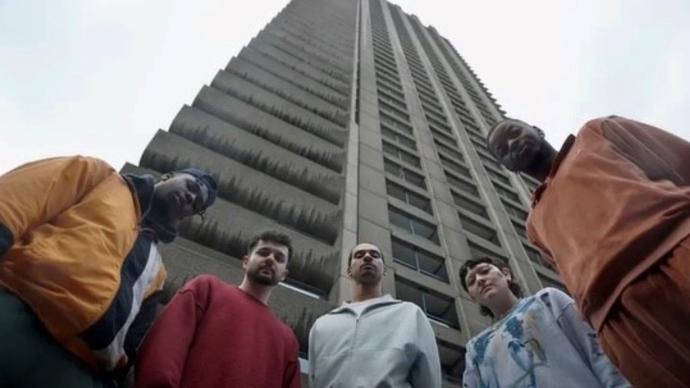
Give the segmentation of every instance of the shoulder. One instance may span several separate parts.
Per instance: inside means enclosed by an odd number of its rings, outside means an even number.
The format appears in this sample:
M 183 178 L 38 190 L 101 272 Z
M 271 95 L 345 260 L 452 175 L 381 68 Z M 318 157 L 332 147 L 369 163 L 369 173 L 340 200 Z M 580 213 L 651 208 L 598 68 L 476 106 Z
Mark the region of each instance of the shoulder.
M 180 290 L 182 292 L 188 291 L 197 292 L 209 292 L 217 289 L 226 287 L 230 290 L 233 288 L 214 275 L 207 274 L 203 274 L 195 277 L 188 281 L 184 285 Z
M 405 301 L 401 301 L 398 303 L 391 306 L 395 306 L 394 307 L 407 312 L 415 314 L 420 314 L 425 315 L 423 311 L 419 306 L 414 303 Z
M 550 287 L 546 287 L 537 292 L 534 296 L 537 299 L 555 312 L 557 312 L 570 305 L 574 303 L 574 300 L 568 295 L 562 291 L 558 289 Z
M 60 163 L 64 163 L 67 168 L 88 171 L 108 173 L 116 173 L 115 169 L 105 161 L 101 159 L 93 157 L 80 155 L 74 155 L 76 156 L 63 157 L 48 159 L 49 162 Z
M 324 327 L 328 327 L 330 323 L 345 319 L 350 315 L 348 312 L 344 312 L 341 310 L 342 306 L 334 308 L 322 315 L 317 318 L 312 325 L 310 332 L 313 333 L 319 329 Z
M 467 342 L 466 347 L 466 356 L 470 358 L 475 355 L 483 355 L 486 349 L 488 344 L 493 336 L 495 329 L 493 326 L 489 326 L 473 337 Z
M 579 135 L 585 135 L 594 133 L 602 136 L 627 132 L 632 127 L 638 126 L 640 123 L 630 119 L 618 116 L 612 115 L 610 116 L 602 117 L 590 120 L 580 130 Z

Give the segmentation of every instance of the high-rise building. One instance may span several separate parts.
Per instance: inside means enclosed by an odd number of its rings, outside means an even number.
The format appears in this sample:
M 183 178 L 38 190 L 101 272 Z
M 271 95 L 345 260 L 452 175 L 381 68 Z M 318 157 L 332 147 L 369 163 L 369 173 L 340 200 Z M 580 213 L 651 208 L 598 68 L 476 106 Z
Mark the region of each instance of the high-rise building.
M 271 304 L 276 314 L 293 327 L 306 359 L 308 332 L 314 319 L 349 297 L 351 289 L 346 273 L 348 253 L 357 241 L 380 245 L 385 257 L 384 291 L 420 306 L 426 312 L 436 332 L 447 386 L 458 386 L 464 366 L 463 344 L 488 324 L 460 286 L 457 271 L 465 259 L 488 255 L 509 263 L 522 287 L 531 293 L 545 285 L 560 286 L 557 276 L 525 238 L 525 220 L 534 180 L 505 171 L 488 152 L 485 140 L 486 131 L 505 114 L 448 40 L 396 6 L 383 0 L 293 0 L 200 91 L 191 105 L 183 107 L 167 131 L 159 131 L 144 151 L 139 167 L 127 165 L 125 171 L 161 172 L 193 165 L 209 170 L 219 181 L 219 198 L 207 214 L 185 225 L 177 242 L 162 249 L 173 283 L 198 273 L 213 273 L 229 281 L 238 282 L 243 274 L 240 261 L 248 238 L 265 229 L 277 229 L 291 235 L 297 252 L 289 264 L 290 276 L 274 293 Z

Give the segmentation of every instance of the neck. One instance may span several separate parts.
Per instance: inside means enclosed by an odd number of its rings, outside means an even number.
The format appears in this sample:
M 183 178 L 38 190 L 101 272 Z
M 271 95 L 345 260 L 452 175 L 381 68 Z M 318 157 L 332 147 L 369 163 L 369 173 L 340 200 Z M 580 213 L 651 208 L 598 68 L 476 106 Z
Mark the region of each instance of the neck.
M 356 283 L 353 283 L 353 287 L 352 302 L 359 302 L 380 297 L 382 296 L 382 287 L 380 282 L 373 285 L 368 285 Z
M 255 283 L 250 280 L 245 276 L 242 282 L 239 287 L 240 289 L 254 297 L 259 300 L 266 305 L 268 304 L 268 300 L 272 291 L 273 286 L 266 285 Z
M 148 212 L 144 217 L 151 222 L 173 229 L 177 228 L 180 222 L 179 220 L 175 220 L 171 219 L 169 212 L 162 206 L 161 206 L 160 202 L 154 199 Z
M 557 155 L 557 151 L 547 142 L 543 140 L 539 155 L 529 168 L 525 170 L 526 174 L 539 181 L 544 182 L 548 176 Z
M 511 311 L 514 306 L 518 303 L 519 299 L 511 292 L 510 292 L 505 295 L 492 301 L 492 306 L 487 306 L 492 312 L 494 316 L 494 320 L 499 320 L 503 318 L 507 314 Z

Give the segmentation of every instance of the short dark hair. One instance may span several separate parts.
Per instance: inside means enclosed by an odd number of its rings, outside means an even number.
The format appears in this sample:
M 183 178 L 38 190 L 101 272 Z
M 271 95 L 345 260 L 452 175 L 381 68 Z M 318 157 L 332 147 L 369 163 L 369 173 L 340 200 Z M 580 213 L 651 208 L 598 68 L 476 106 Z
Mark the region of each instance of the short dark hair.
M 350 267 L 353 257 L 354 251 L 356 247 L 362 244 L 369 244 L 374 246 L 377 247 L 381 255 L 381 259 L 384 260 L 384 255 L 380 248 L 376 245 L 372 243 L 366 242 L 360 242 L 362 243 L 358 243 L 354 246 L 352 248 L 348 256 L 348 268 Z
M 256 246 L 260 243 L 258 241 L 271 242 L 286 246 L 288 249 L 288 260 L 292 257 L 293 249 L 290 237 L 286 234 L 277 231 L 271 230 L 267 230 L 269 231 L 264 231 L 257 235 L 252 238 L 248 244 L 247 255 L 251 255 L 252 252 Z
M 508 287 L 515 297 L 520 298 L 523 296 L 522 290 L 518 283 L 513 280 L 514 276 L 512 270 L 508 264 L 493 258 L 486 256 L 475 259 L 469 259 L 463 263 L 459 270 L 459 276 L 461 284 L 464 290 L 469 293 L 467 284 L 466 283 L 466 277 L 470 270 L 479 264 L 486 263 L 501 269 L 507 268 L 511 275 L 511 279 L 508 283 Z M 494 318 L 494 316 L 490 309 L 480 304 L 480 314 Z

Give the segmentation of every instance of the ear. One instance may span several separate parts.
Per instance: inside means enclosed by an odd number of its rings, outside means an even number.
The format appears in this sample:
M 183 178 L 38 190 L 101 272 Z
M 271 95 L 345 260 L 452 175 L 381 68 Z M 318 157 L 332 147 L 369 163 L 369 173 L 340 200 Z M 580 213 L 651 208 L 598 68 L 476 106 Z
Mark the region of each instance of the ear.
M 349 278 L 352 278 L 351 265 L 348 267 L 346 272 Z
M 173 172 L 167 172 L 161 176 L 160 181 L 165 181 L 171 178 L 174 174 Z
M 509 269 L 504 267 L 505 268 L 501 268 L 501 271 L 503 274 L 508 280 L 508 281 L 512 281 L 512 275 Z
M 280 281 L 283 282 L 287 277 L 289 273 L 289 271 L 290 270 L 286 269 Z
M 250 256 L 245 255 L 242 259 L 242 268 L 246 270 L 248 265 L 249 257 Z

